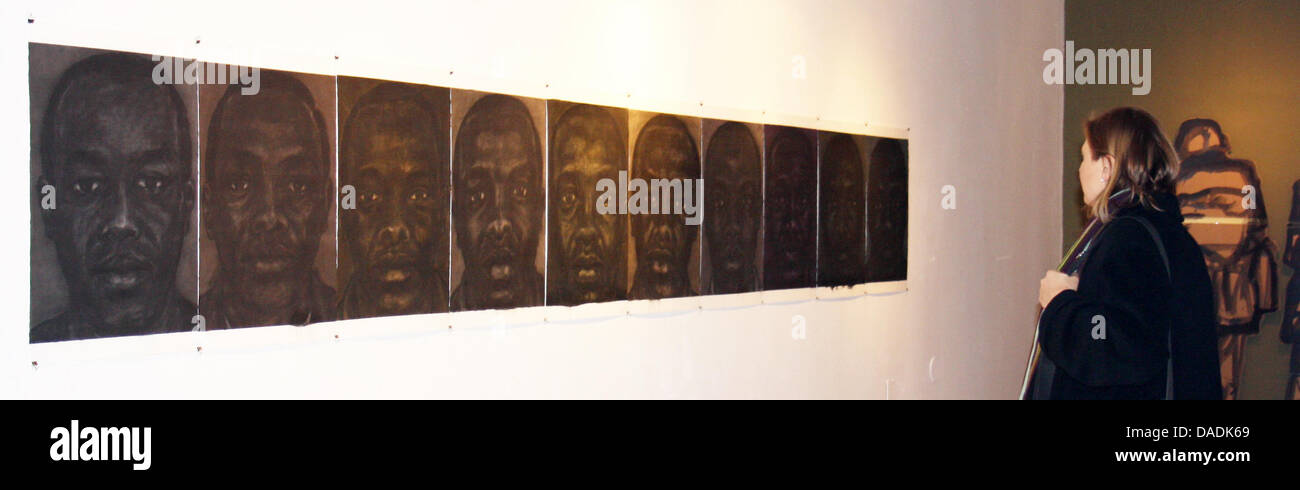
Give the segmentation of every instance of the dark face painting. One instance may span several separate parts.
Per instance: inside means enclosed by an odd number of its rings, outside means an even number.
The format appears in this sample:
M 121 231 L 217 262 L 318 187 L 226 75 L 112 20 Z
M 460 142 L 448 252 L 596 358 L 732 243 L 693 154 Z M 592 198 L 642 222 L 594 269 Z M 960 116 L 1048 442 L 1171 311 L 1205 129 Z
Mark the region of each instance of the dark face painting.
M 831 133 L 824 139 L 820 170 L 819 228 L 820 232 L 817 283 L 821 286 L 845 286 L 866 282 L 866 192 L 865 172 L 860 151 L 853 137 L 849 135 Z
M 877 140 L 869 159 L 867 209 L 868 264 L 867 271 L 869 281 L 894 281 L 906 279 L 907 268 L 908 174 L 906 140 L 882 138 Z
M 711 279 L 711 294 L 725 294 L 757 291 L 757 258 L 759 224 L 763 205 L 761 154 L 753 133 L 743 123 L 725 122 L 712 134 L 708 143 L 705 159 L 706 190 L 704 231 L 707 238 Z
M 31 343 L 189 330 L 195 307 L 181 296 L 176 287 L 177 270 L 194 203 L 192 140 L 188 111 L 174 86 L 153 84 L 151 77 L 153 65 L 146 56 L 113 53 L 95 55 L 78 61 L 61 74 L 48 100 L 32 100 L 33 107 L 45 107 L 40 122 L 40 173 L 34 195 L 45 232 L 57 251 L 58 266 L 67 285 L 68 305 L 63 312 L 32 327 Z M 43 48 L 33 46 L 31 60 L 34 74 L 41 69 Z M 33 282 L 33 290 L 50 286 Z
M 670 208 L 675 200 L 682 200 L 687 178 L 693 187 L 700 176 L 700 162 L 695 139 L 679 117 L 667 115 L 658 115 L 649 120 L 638 134 L 633 153 L 632 177 L 641 179 L 649 186 L 651 198 L 657 200 L 661 212 L 657 214 L 639 214 L 630 216 L 631 230 L 636 256 L 636 265 L 630 299 L 657 299 L 698 294 L 690 288 L 692 275 L 698 283 L 698 268 L 692 271 L 689 267 L 693 247 L 698 246 L 698 226 L 686 224 L 685 214 L 674 214 Z M 683 185 L 674 188 L 668 186 L 670 195 L 655 191 L 654 181 L 670 182 L 674 179 Z
M 781 289 L 813 287 L 816 269 L 816 171 L 816 150 L 812 131 L 785 127 L 768 126 L 767 130 L 766 215 L 765 222 L 764 289 Z
M 448 176 L 447 147 L 448 90 L 442 88 L 387 82 L 368 89 L 350 110 L 342 130 L 340 173 L 341 184 L 354 186 L 356 209 L 340 209 L 342 251 L 352 267 L 339 302 L 339 316 L 344 319 L 447 311 L 448 303 L 446 276 Z M 361 89 L 369 81 L 340 77 L 340 95 Z
M 548 304 L 569 305 L 625 299 L 627 255 L 626 245 L 627 221 L 623 213 L 600 214 L 597 210 L 597 183 L 602 179 L 619 180 L 619 171 L 627 168 L 626 136 L 627 116 L 626 111 L 596 106 L 552 102 L 550 112 L 555 115 L 549 160 L 551 165 L 549 199 L 550 218 L 548 260 Z
M 454 165 L 455 190 L 453 203 L 455 231 L 465 265 L 460 284 L 453 296 L 454 309 L 497 309 L 540 305 L 544 303 L 543 279 L 534 266 L 544 222 L 545 199 L 544 195 L 542 146 L 530 112 L 520 100 L 509 96 L 492 94 L 478 99 L 466 112 L 456 137 Z
M 317 101 L 296 74 L 261 70 L 261 89 L 256 95 L 241 95 L 238 86 L 231 86 L 218 101 L 206 131 L 203 167 L 203 223 L 216 248 L 219 264 L 200 306 L 209 328 L 221 328 L 306 323 L 334 319 L 334 290 L 322 282 L 314 265 L 322 234 L 328 230 L 334 190 L 331 176 L 330 137 L 318 106 L 333 108 L 333 100 Z

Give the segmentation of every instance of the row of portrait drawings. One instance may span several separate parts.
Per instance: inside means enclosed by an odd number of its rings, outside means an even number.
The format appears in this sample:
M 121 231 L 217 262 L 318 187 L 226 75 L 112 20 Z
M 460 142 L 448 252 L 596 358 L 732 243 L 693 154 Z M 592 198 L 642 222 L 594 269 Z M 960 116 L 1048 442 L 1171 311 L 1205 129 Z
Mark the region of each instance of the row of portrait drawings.
M 152 75 L 158 62 L 144 55 L 32 43 L 30 49 L 32 217 L 31 343 L 192 330 L 200 320 L 206 330 L 307 323 L 368 317 L 723 294 L 906 279 L 907 140 L 700 118 L 363 78 L 260 70 L 255 94 L 238 84 L 158 84 Z

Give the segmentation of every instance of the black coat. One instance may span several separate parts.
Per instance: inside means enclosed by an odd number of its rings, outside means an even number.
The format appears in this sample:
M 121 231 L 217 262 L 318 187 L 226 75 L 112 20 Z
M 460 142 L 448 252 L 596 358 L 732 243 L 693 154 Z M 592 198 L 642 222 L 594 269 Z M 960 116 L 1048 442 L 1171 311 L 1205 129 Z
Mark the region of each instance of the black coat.
M 1077 291 L 1065 290 L 1050 301 L 1040 317 L 1039 334 L 1043 355 L 1055 364 L 1051 394 L 1052 399 L 1161 399 L 1165 394 L 1169 341 L 1173 348 L 1174 399 L 1221 399 L 1213 293 L 1204 258 L 1197 243 L 1184 228 L 1177 198 L 1171 194 L 1156 195 L 1158 211 L 1136 203 L 1115 211 L 1082 263 Z M 1119 216 L 1141 216 L 1148 220 L 1160 234 L 1172 272 L 1172 284 L 1153 238 L 1140 222 Z M 1104 319 L 1105 339 L 1094 339 L 1094 331 L 1100 324 Z M 1166 337 L 1172 325 L 1172 340 Z

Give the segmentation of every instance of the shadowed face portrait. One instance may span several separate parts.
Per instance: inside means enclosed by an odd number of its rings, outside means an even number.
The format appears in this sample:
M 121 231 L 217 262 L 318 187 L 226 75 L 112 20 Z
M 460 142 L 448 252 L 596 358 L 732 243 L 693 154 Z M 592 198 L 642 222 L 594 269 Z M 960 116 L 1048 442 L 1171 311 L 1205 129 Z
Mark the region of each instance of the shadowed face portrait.
M 865 172 L 858 146 L 851 135 L 838 134 L 829 138 L 823 151 L 820 175 L 820 248 L 818 260 L 818 284 L 826 286 L 852 285 L 865 282 L 866 238 L 866 205 Z
M 767 184 L 764 289 L 787 289 L 813 286 L 816 267 L 815 227 L 816 195 L 817 190 L 815 148 L 813 143 L 804 131 L 791 128 L 779 128 L 769 142 Z
M 186 107 L 172 86 L 151 83 L 152 63 L 144 56 L 105 53 L 82 60 L 63 73 L 45 110 L 41 136 L 41 172 L 36 189 L 38 198 L 47 184 L 54 189 L 53 209 L 40 208 L 46 232 L 56 248 L 59 265 L 68 286 L 69 304 L 65 313 L 36 327 L 31 334 L 34 342 L 186 330 L 195 309 L 176 292 L 177 269 L 194 202 L 190 127 Z
M 493 94 L 479 99 L 467 112 L 456 139 L 455 165 L 454 222 L 461 252 L 465 262 L 465 271 L 453 301 L 462 309 L 491 309 L 542 305 L 544 298 L 543 281 L 534 264 L 543 225 L 545 207 L 542 150 L 531 114 L 522 102 L 512 97 Z
M 618 179 L 620 170 L 626 169 L 626 141 L 620 128 L 626 126 L 626 120 L 616 120 L 607 109 L 588 105 L 573 105 L 562 114 L 555 125 L 551 148 L 552 180 L 549 205 L 551 217 L 548 282 L 555 286 L 556 301 L 548 300 L 548 304 L 576 304 L 625 299 L 624 270 L 626 263 L 626 219 L 622 213 L 600 214 L 597 210 L 597 182 L 602 179 Z
M 757 255 L 759 222 L 762 211 L 762 175 L 759 148 L 751 131 L 742 123 L 728 122 L 719 127 L 710 138 L 705 160 L 708 187 L 705 202 L 705 231 L 710 259 L 712 292 L 716 294 L 740 293 L 757 290 L 755 259 Z
M 212 328 L 298 323 L 328 320 L 333 312 L 321 303 L 333 304 L 333 290 L 320 282 L 313 265 L 321 235 L 326 228 L 333 192 L 330 170 L 329 140 L 322 118 L 309 91 L 291 74 L 262 70 L 262 89 L 255 95 L 241 95 L 238 86 L 231 86 L 218 103 L 211 119 L 204 168 L 203 221 L 216 247 L 220 263 L 210 291 L 202 301 L 202 309 Z
M 340 303 L 342 318 L 353 318 L 398 315 L 447 311 L 445 276 L 439 273 L 436 264 L 445 263 L 435 255 L 435 242 L 446 241 L 447 225 L 446 152 L 439 136 L 446 128 L 435 108 L 419 87 L 395 83 L 385 83 L 368 91 L 357 103 L 348 117 L 343 132 L 340 174 L 342 182 L 355 188 L 356 208 L 341 211 L 341 236 L 353 262 L 353 271 Z
M 878 281 L 906 280 L 907 261 L 907 182 L 908 178 L 906 149 L 902 140 L 883 138 L 878 140 L 870 156 L 870 167 L 868 179 L 868 233 L 868 263 L 867 268 L 869 280 Z
M 637 214 L 630 217 L 636 256 L 636 267 L 630 299 L 654 299 L 692 295 L 689 266 L 692 247 L 698 243 L 698 227 L 686 224 L 683 214 L 672 214 L 673 199 L 681 200 L 688 178 L 692 187 L 700 176 L 700 161 L 695 141 L 681 119 L 667 115 L 657 115 L 640 130 L 633 154 L 632 177 L 642 179 L 649 185 L 650 199 L 658 199 L 660 214 Z M 656 192 L 653 182 L 660 179 L 664 181 L 678 180 L 682 185 L 671 190 L 671 199 L 664 199 L 664 192 Z

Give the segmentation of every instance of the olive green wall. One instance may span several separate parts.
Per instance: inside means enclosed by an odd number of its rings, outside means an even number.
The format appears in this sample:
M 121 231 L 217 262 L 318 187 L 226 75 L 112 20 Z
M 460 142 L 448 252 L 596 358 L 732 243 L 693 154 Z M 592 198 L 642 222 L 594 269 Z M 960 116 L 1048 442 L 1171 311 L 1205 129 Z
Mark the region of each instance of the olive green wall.
M 1080 234 L 1082 204 L 1077 175 L 1082 139 L 1081 124 L 1090 114 L 1118 106 L 1138 106 L 1152 113 L 1172 140 L 1181 121 L 1198 116 L 1216 119 L 1229 139 L 1233 157 L 1255 161 L 1262 181 L 1261 193 L 1270 218 L 1269 235 L 1279 247 L 1279 263 L 1291 201 L 1291 185 L 1300 175 L 1300 1 L 1222 1 L 1188 0 L 1158 2 L 1125 0 L 1067 0 L 1065 4 L 1065 39 L 1075 41 L 1075 48 L 1151 48 L 1153 71 L 1149 95 L 1132 95 L 1128 85 L 1069 85 L 1065 86 L 1063 201 L 1063 249 Z M 1240 396 L 1244 399 L 1280 399 L 1284 392 L 1290 349 L 1278 339 L 1281 311 L 1266 316 L 1260 333 L 1248 339 Z M 1279 294 L 1285 294 L 1284 287 L 1292 271 L 1282 264 L 1279 273 Z

